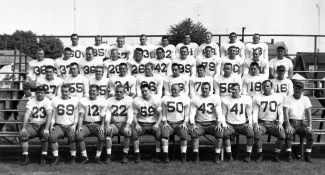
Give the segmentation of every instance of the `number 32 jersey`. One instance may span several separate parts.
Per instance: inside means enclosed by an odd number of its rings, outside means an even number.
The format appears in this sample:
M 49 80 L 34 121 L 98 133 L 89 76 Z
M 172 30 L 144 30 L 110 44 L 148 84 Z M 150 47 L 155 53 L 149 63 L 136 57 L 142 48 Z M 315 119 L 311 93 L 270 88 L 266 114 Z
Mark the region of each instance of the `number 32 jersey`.
M 171 122 L 175 122 L 175 123 L 184 121 L 185 117 L 185 115 L 189 115 L 187 114 L 185 114 L 185 107 L 190 105 L 190 98 L 186 95 L 181 95 L 177 97 L 169 96 L 164 96 L 162 99 L 162 104 L 166 106 L 167 110 L 162 112 L 167 112 L 163 114 L 164 118 L 166 118 L 167 121 Z
M 133 120 L 133 107 L 132 102 L 133 104 L 133 99 L 130 97 L 126 95 L 121 100 L 117 100 L 116 97 L 112 97 L 108 98 L 106 102 L 107 106 L 107 110 L 106 119 L 107 121 L 111 121 L 111 123 L 115 123 L 120 122 L 126 123 L 124 122 L 131 124 Z
M 53 114 L 54 112 L 55 114 L 55 118 L 53 119 L 56 124 L 65 125 L 72 125 L 75 121 L 76 123 L 78 119 L 79 118 L 75 117 L 75 112 L 78 112 L 78 99 L 76 98 L 71 97 L 68 99 L 62 99 L 62 96 L 58 96 L 52 99 Z
M 105 116 L 106 112 L 106 100 L 103 98 L 98 98 L 95 100 L 91 100 L 87 97 L 83 97 L 85 98 L 80 99 L 79 104 L 79 113 L 81 113 L 85 114 L 85 116 L 84 121 L 89 122 L 96 122 L 101 121 L 101 116 Z
M 36 98 L 32 98 L 27 102 L 26 109 L 28 109 L 32 111 L 32 114 L 30 119 L 31 121 L 31 123 L 45 124 L 46 122 L 46 117 L 47 119 L 46 112 L 48 110 L 52 110 L 51 102 L 48 98 L 44 98 L 42 101 L 38 101 Z

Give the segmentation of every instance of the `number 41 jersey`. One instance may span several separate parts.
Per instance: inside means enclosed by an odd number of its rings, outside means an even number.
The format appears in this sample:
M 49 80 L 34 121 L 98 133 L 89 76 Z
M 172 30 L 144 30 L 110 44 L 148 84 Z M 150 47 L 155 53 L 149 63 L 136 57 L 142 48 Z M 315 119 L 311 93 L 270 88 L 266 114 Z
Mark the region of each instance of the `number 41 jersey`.
M 56 124 L 65 125 L 71 125 L 79 119 L 77 118 L 75 118 L 75 112 L 78 112 L 77 107 L 78 109 L 78 99 L 76 98 L 71 97 L 68 99 L 62 99 L 62 96 L 58 96 L 52 99 L 53 114 L 54 112 L 56 117 L 54 120 Z
M 245 113 L 246 113 L 246 108 L 252 107 L 252 101 L 251 97 L 245 95 L 241 95 L 241 97 L 236 99 L 231 97 L 232 96 L 227 96 L 223 98 L 222 99 L 222 109 L 224 114 L 226 109 L 227 111 L 227 112 L 225 116 L 226 122 L 233 124 L 243 124 L 247 121 Z
M 124 122 L 131 124 L 133 120 L 133 106 L 132 104 L 134 99 L 126 95 L 121 100 L 117 100 L 116 97 L 112 97 L 108 98 L 106 102 L 107 106 L 107 115 L 106 120 L 111 121 L 111 123 L 115 123 L 120 122 L 126 123 Z

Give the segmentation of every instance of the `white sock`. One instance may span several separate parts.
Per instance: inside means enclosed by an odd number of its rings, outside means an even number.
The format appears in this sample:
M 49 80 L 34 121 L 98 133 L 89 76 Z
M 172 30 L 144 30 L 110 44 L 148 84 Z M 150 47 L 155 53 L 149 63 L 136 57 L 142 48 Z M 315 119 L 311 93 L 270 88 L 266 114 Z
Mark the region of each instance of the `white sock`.
M 128 154 L 129 148 L 123 148 L 123 152 Z
M 180 146 L 181 152 L 182 153 L 186 153 L 187 149 L 187 146 Z
M 133 151 L 136 153 L 139 153 L 139 149 L 137 149 Z
M 168 153 L 168 146 L 162 146 L 163 151 L 164 153 Z
M 312 149 L 306 149 L 307 154 L 308 153 L 311 153 Z
M 256 152 L 261 153 L 262 152 L 262 148 L 256 150 L 258 151 Z
M 58 150 L 54 151 L 53 150 L 53 155 L 56 157 L 58 157 Z
M 70 151 L 71 155 L 72 156 L 76 156 L 76 151 Z
M 87 157 L 87 153 L 86 150 L 81 152 L 82 156 Z
M 161 148 L 156 148 L 156 152 L 159 153 L 161 152 Z
M 288 152 L 292 152 L 291 148 L 285 150 Z
M 96 157 L 100 157 L 102 151 L 96 151 Z
M 47 152 L 42 152 L 42 155 L 47 155 L 49 153 Z
M 219 153 L 220 155 L 221 149 L 215 149 L 215 153 Z
M 107 148 L 109 149 L 106 149 L 107 154 L 109 154 L 110 156 L 111 152 L 111 148 Z
M 28 155 L 28 152 L 23 152 L 23 155 Z
M 193 149 L 193 152 L 198 152 L 198 149 Z
M 248 153 L 251 153 L 252 151 L 252 146 L 247 146 L 247 148 L 246 148 Z
M 227 153 L 231 152 L 231 146 L 227 146 L 229 147 L 225 147 Z
M 275 148 L 275 152 L 278 153 L 282 152 L 281 151 L 281 149 L 279 149 Z

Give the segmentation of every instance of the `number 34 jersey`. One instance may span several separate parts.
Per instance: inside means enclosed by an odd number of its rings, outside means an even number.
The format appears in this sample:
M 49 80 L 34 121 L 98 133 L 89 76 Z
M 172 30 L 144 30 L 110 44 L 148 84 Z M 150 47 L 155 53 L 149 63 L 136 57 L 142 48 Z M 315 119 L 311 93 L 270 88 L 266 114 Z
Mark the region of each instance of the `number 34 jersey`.
M 101 121 L 101 116 L 105 116 L 106 114 L 106 100 L 103 98 L 98 98 L 95 100 L 91 100 L 87 97 L 83 97 L 85 98 L 80 99 L 79 104 L 79 113 L 83 113 L 85 116 L 84 121 L 89 122 L 96 122 Z
M 148 100 L 143 99 L 143 97 L 141 96 L 136 97 L 133 102 L 133 108 L 135 116 L 133 117 L 137 117 L 137 121 L 139 122 L 148 123 L 153 123 L 157 122 L 158 118 L 157 111 L 161 111 L 161 100 L 160 96 L 155 95 L 151 95 L 151 98 Z
M 107 110 L 106 119 L 107 121 L 111 121 L 111 123 L 115 123 L 120 122 L 126 123 L 124 122 L 131 124 L 133 120 L 133 107 L 132 102 L 133 104 L 133 98 L 126 95 L 122 98 L 124 99 L 117 100 L 116 97 L 112 97 L 108 98 L 106 102 L 107 106 Z
M 32 114 L 30 119 L 31 121 L 31 123 L 45 124 L 46 122 L 46 117 L 47 119 L 46 112 L 48 110 L 52 110 L 51 102 L 48 98 L 44 98 L 42 101 L 38 101 L 36 98 L 32 98 L 27 102 L 26 109 L 28 109 L 32 111 Z
M 170 122 L 180 122 L 184 121 L 185 117 L 185 115 L 190 115 L 185 113 L 185 107 L 190 105 L 190 98 L 186 95 L 181 95 L 177 97 L 169 96 L 164 96 L 162 99 L 162 104 L 166 106 L 167 110 L 162 112 L 166 112 L 163 115 L 166 120 Z
M 55 118 L 53 119 L 56 124 L 65 125 L 72 125 L 75 121 L 76 123 L 78 119 L 79 118 L 75 117 L 75 112 L 78 112 L 78 99 L 73 97 L 71 97 L 68 99 L 62 99 L 62 96 L 58 96 L 52 99 L 53 114 L 54 113 L 55 114 Z
M 227 96 L 223 98 L 222 99 L 222 109 L 223 113 L 225 116 L 226 122 L 233 124 L 242 124 L 246 123 L 247 119 L 246 118 L 246 108 L 250 108 L 251 110 L 252 105 L 252 101 L 251 97 L 245 95 L 241 95 L 241 97 L 239 98 L 232 98 L 231 96 Z

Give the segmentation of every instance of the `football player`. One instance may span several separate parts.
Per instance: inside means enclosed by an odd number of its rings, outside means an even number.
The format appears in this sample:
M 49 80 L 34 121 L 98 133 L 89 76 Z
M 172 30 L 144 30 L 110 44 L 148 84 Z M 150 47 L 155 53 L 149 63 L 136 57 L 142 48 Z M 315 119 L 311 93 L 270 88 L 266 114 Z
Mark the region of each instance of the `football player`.
M 161 127 L 160 123 L 162 118 L 161 107 L 161 96 L 154 95 L 151 91 L 151 87 L 147 84 L 143 84 L 140 88 L 141 88 L 141 96 L 139 95 L 134 99 L 133 104 L 134 117 L 133 121 L 134 125 L 132 128 L 132 137 L 135 154 L 136 154 L 135 163 L 139 163 L 140 161 L 139 141 L 138 137 L 145 134 L 149 134 L 154 136 L 155 138 L 156 155 L 154 160 L 155 164 L 160 162 L 159 158 L 161 150 Z
M 276 70 L 277 66 L 282 65 L 284 65 L 286 69 L 285 69 L 286 71 L 284 76 L 289 79 L 291 79 L 293 75 L 293 67 L 292 60 L 289 59 L 284 56 L 286 50 L 284 46 L 278 46 L 277 49 L 277 57 L 274 58 L 270 60 L 270 65 L 269 63 L 270 68 L 269 70 L 270 78 L 272 79 L 276 77 Z
M 164 80 L 164 93 L 165 95 L 169 95 L 172 93 L 171 90 L 171 86 L 174 84 L 178 84 L 180 88 L 180 93 L 187 96 L 189 93 L 189 77 L 185 75 L 181 75 L 180 72 L 180 65 L 176 63 L 173 63 L 171 67 L 172 71 L 172 75 L 168 75 Z
M 54 65 L 57 71 L 57 76 L 63 78 L 61 79 L 65 79 L 70 73 L 70 64 L 73 62 L 79 63 L 79 59 L 74 58 L 76 57 L 70 58 L 70 57 L 72 50 L 70 48 L 66 47 L 63 52 L 63 58 L 58 58 L 55 60 Z
M 261 54 L 259 50 L 253 50 L 253 58 L 251 59 L 244 59 L 244 72 L 243 74 L 245 75 L 249 73 L 250 66 L 252 62 L 257 62 L 259 65 L 259 73 L 264 76 L 269 77 L 269 61 L 265 59 L 261 58 Z
M 144 70 L 145 64 L 149 62 L 151 60 L 149 59 L 143 59 L 143 50 L 140 48 L 136 48 L 134 52 L 134 60 L 133 58 L 128 60 L 129 70 L 129 74 L 134 76 L 136 77 L 141 74 L 144 74 L 145 71 Z
M 109 50 L 108 53 L 112 53 L 109 51 L 114 48 L 116 48 L 118 51 L 118 57 L 124 59 L 129 60 L 127 59 L 133 58 L 133 47 L 131 45 L 127 44 L 125 44 L 125 37 L 123 36 L 118 36 L 116 42 L 117 44 L 112 45 Z
M 38 86 L 36 90 L 36 98 L 33 98 L 28 101 L 26 107 L 26 111 L 23 118 L 22 126 L 21 130 L 19 134 L 19 139 L 24 158 L 23 166 L 29 164 L 28 147 L 28 140 L 37 137 L 39 137 L 41 141 L 42 152 L 41 161 L 41 165 L 46 165 L 46 160 L 48 149 L 48 143 L 49 129 L 51 121 L 52 109 L 51 102 L 48 98 L 44 98 L 45 94 L 45 90 L 43 86 Z M 28 125 L 27 122 L 30 118 L 30 122 Z
M 85 164 L 89 162 L 87 155 L 85 141 L 83 139 L 91 135 L 95 135 L 98 139 L 96 155 L 95 159 L 96 163 L 101 164 L 100 158 L 101 152 L 103 148 L 105 139 L 104 130 L 105 119 L 106 113 L 106 99 L 97 97 L 99 92 L 99 86 L 94 84 L 89 86 L 89 97 L 85 97 L 79 100 L 79 116 L 77 128 L 76 133 L 76 141 L 80 148 L 82 156 L 82 164 Z
M 171 59 L 165 58 L 165 52 L 163 48 L 159 47 L 156 50 L 156 58 L 154 58 L 150 61 L 154 64 L 154 74 L 158 74 L 162 76 L 163 77 L 167 77 L 165 76 L 172 74 L 170 73 L 171 69 Z
M 27 77 L 26 82 L 35 81 L 39 78 L 43 76 L 44 78 L 45 74 L 45 67 L 49 65 L 52 66 L 54 66 L 54 63 L 53 59 L 48 58 L 44 58 L 44 50 L 40 48 L 38 50 L 37 48 L 36 59 L 37 60 L 33 60 L 28 63 L 29 65 L 29 69 Z
M 61 87 L 61 96 L 58 96 L 52 99 L 52 105 L 53 109 L 52 116 L 50 121 L 52 121 L 50 126 L 51 130 L 49 139 L 54 157 L 53 165 L 59 165 L 58 149 L 58 145 L 57 140 L 62 138 L 67 137 L 70 145 L 71 158 L 70 163 L 73 164 L 75 163 L 76 150 L 75 133 L 76 128 L 78 119 L 78 99 L 70 96 L 70 86 L 67 84 L 63 84 Z
M 172 60 L 176 57 L 175 54 L 175 46 L 171 44 L 169 44 L 169 37 L 167 36 L 163 36 L 161 40 L 161 44 L 156 47 L 157 48 L 161 47 L 162 48 L 164 49 L 165 53 L 165 57 L 170 59 Z M 157 56 L 156 54 L 155 57 Z
M 244 60 L 240 57 L 236 55 L 237 49 L 235 46 L 230 46 L 228 49 L 228 56 L 222 57 L 222 61 L 221 66 L 222 68 L 225 63 L 231 63 L 233 67 L 232 71 L 236 74 L 237 74 L 242 77 L 243 73 Z M 222 72 L 221 73 L 222 75 Z
M 170 136 L 174 133 L 179 136 L 180 140 L 181 158 L 181 162 L 184 163 L 186 162 L 187 139 L 188 135 L 188 129 L 189 125 L 188 123 L 190 107 L 190 100 L 188 96 L 184 95 L 179 95 L 181 90 L 179 84 L 173 84 L 171 87 L 171 95 L 167 95 L 162 98 L 162 112 L 163 116 L 162 121 L 163 121 L 162 132 L 162 146 L 164 158 L 164 163 L 169 163 L 168 150 L 168 140 Z
M 119 59 L 118 54 L 118 49 L 114 48 L 110 50 L 110 59 L 105 60 L 103 64 L 104 64 L 104 69 L 105 67 L 104 73 L 105 71 L 105 77 L 111 78 L 112 76 L 120 74 L 119 73 L 119 64 L 123 63 L 127 63 L 127 60 L 125 59 Z
M 217 132 L 217 125 L 222 131 L 221 124 L 223 120 L 224 120 L 222 114 L 220 97 L 215 95 L 210 95 L 212 87 L 209 83 L 203 82 L 201 87 L 201 91 L 200 95 L 196 95 L 191 99 L 190 122 L 193 128 L 190 130 L 192 141 L 194 156 L 194 161 L 195 163 L 199 162 L 199 137 L 205 134 L 209 134 L 215 137 L 215 161 L 216 163 L 220 161 L 219 157 L 222 145 L 222 132 Z
M 59 88 L 62 85 L 63 81 L 64 80 L 58 77 L 54 76 L 54 72 L 55 68 L 52 66 L 46 66 L 45 70 L 46 74 L 45 77 L 41 77 L 36 81 L 36 85 L 39 86 L 43 86 L 45 89 L 45 97 L 49 98 L 50 100 L 56 96 L 57 96 Z
M 205 46 L 210 46 L 212 47 L 212 51 L 213 55 L 217 55 L 215 56 L 220 57 L 219 54 L 220 56 L 219 52 L 219 48 L 218 44 L 212 42 L 212 33 L 210 32 L 206 32 L 204 35 L 205 39 L 205 43 L 201 44 L 198 50 L 198 55 L 202 55 L 205 54 L 205 50 L 203 50 L 207 47 Z
M 206 46 L 205 50 L 205 54 L 198 56 L 196 60 L 196 65 L 202 64 L 203 66 L 204 64 L 205 71 L 205 75 L 208 76 L 214 77 L 216 74 L 220 74 L 221 61 L 223 61 L 220 58 L 212 54 L 212 47 L 210 46 Z
M 85 48 L 83 45 L 79 45 L 78 43 L 79 39 L 79 36 L 76 34 L 72 34 L 71 36 L 71 40 L 72 44 L 69 46 L 68 47 L 72 50 L 71 53 L 70 57 L 73 58 L 78 58 L 76 59 L 84 58 L 85 56 Z
M 140 96 L 142 89 L 141 91 L 141 86 L 144 84 L 148 84 L 150 88 L 149 90 L 160 98 L 162 97 L 163 78 L 158 74 L 153 74 L 153 69 L 154 65 L 150 62 L 145 65 L 145 74 L 143 75 L 138 75 L 136 79 L 136 82 L 137 96 Z
M 205 66 L 202 64 L 198 64 L 196 70 L 197 70 L 197 74 L 192 76 L 190 79 L 190 98 L 194 97 L 196 95 L 201 95 L 202 90 L 201 89 L 203 83 L 207 83 L 209 84 L 211 89 L 210 94 L 213 94 L 214 88 L 213 89 L 214 83 L 213 78 L 210 76 L 208 76 L 204 75 L 205 71 Z
M 96 36 L 95 37 L 95 44 L 91 46 L 93 49 L 93 53 L 94 59 L 98 59 L 103 61 L 107 59 L 108 59 L 108 54 L 107 54 L 109 49 L 109 45 L 107 44 L 103 44 L 102 41 L 102 36 L 98 35 Z
M 119 68 L 119 75 L 116 75 L 110 78 L 109 84 L 110 90 L 110 97 L 115 95 L 116 87 L 116 86 L 121 85 L 125 87 L 125 94 L 133 98 L 136 96 L 136 79 L 134 76 L 130 75 L 127 74 L 128 70 L 127 65 L 128 64 L 122 63 L 118 66 Z
M 283 65 L 278 65 L 277 68 L 276 73 L 277 71 L 277 77 L 271 80 L 273 84 L 274 90 L 275 93 L 279 93 L 285 97 L 293 94 L 294 90 L 292 81 L 284 76 L 286 71 L 286 67 Z
M 111 160 L 112 137 L 120 133 L 124 136 L 124 140 L 123 155 L 122 163 L 125 164 L 128 162 L 128 157 L 127 159 L 129 148 L 130 140 L 132 129 L 131 125 L 133 121 L 133 99 L 125 94 L 125 89 L 123 85 L 117 85 L 115 89 L 115 96 L 108 98 L 106 103 L 107 105 L 106 126 L 105 130 L 106 138 L 106 144 L 107 154 L 105 162 L 108 165 L 111 161 Z
M 146 58 L 153 58 L 154 56 L 154 52 L 155 46 L 151 44 L 147 43 L 147 39 L 146 35 L 142 34 L 141 36 L 140 34 L 140 43 L 135 45 L 134 48 L 141 48 L 143 51 L 143 57 Z
M 256 62 L 252 62 L 250 65 L 250 74 L 248 74 L 244 75 L 243 80 L 243 88 L 242 93 L 243 95 L 247 95 L 253 98 L 256 94 L 257 93 L 262 91 L 262 82 L 267 79 L 267 77 L 259 74 L 259 64 Z
M 191 42 L 191 37 L 189 33 L 186 33 L 183 37 L 183 43 L 178 43 L 176 46 L 176 57 L 180 57 L 180 48 L 183 46 L 187 47 L 188 52 L 189 56 L 191 56 L 195 58 L 197 57 L 197 52 L 199 47 L 197 43 Z
M 110 93 L 109 92 L 109 79 L 105 77 L 103 77 L 103 67 L 99 66 L 97 66 L 95 70 L 95 78 L 89 80 L 89 85 L 98 85 L 99 89 L 99 93 L 98 97 L 100 97 L 106 99 L 108 98 Z
M 235 32 L 231 32 L 229 35 L 229 42 L 223 43 L 220 48 L 221 57 L 227 56 L 228 54 L 228 52 L 227 51 L 230 46 L 234 46 L 238 48 L 238 52 L 236 54 L 240 56 L 241 58 L 245 59 L 244 42 L 243 44 L 241 41 L 237 40 L 237 36 Z
M 190 77 L 195 74 L 196 70 L 196 61 L 194 57 L 193 56 L 189 56 L 188 47 L 184 46 L 183 45 L 180 49 L 180 55 L 179 59 L 178 57 L 173 60 L 172 63 L 176 63 L 179 64 L 180 70 L 181 75 L 185 75 L 189 77 Z
M 257 151 L 258 157 L 256 162 L 261 162 L 263 158 L 262 149 L 262 143 L 261 139 L 262 135 L 266 134 L 270 134 L 278 138 L 277 139 L 275 147 L 274 161 L 280 162 L 279 155 L 285 138 L 285 134 L 283 126 L 282 127 L 283 121 L 283 97 L 279 94 L 272 92 L 273 85 L 270 80 L 266 80 L 262 83 L 263 93 L 256 95 L 253 99 L 253 115 L 254 131 L 254 135 Z M 280 121 L 276 121 L 278 115 Z
M 94 56 L 94 49 L 91 47 L 87 47 L 86 50 L 86 58 L 84 58 L 80 59 L 79 63 L 80 69 L 80 74 L 84 76 L 89 80 L 90 79 L 95 78 L 95 70 L 96 66 L 103 66 L 103 62 L 102 59 L 95 59 Z
M 231 88 L 232 84 L 237 83 L 242 87 L 242 81 L 241 77 L 236 74 L 235 75 L 232 71 L 232 64 L 230 63 L 225 63 L 223 66 L 223 75 L 215 75 L 214 80 L 215 95 L 219 95 L 222 97 L 229 95 L 231 95 Z
M 256 33 L 255 33 L 252 38 L 253 42 L 251 43 L 247 43 L 245 47 L 245 59 L 252 59 L 253 57 L 253 51 L 255 50 L 259 50 L 262 59 L 268 60 L 268 45 L 265 43 L 260 42 L 260 35 Z

